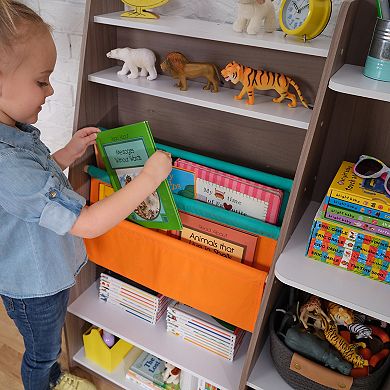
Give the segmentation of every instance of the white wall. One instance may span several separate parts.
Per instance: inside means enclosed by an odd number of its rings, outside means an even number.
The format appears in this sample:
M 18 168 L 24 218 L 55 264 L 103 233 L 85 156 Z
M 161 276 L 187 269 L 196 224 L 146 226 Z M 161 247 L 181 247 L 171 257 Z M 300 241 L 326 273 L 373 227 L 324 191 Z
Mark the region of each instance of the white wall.
M 72 129 L 76 92 L 85 4 L 85 0 L 21 0 L 38 12 L 54 29 L 54 38 L 57 46 L 58 56 L 57 64 L 51 79 L 55 92 L 48 100 L 40 114 L 37 126 L 42 132 L 42 139 L 53 152 L 65 145 L 70 138 Z M 234 21 L 237 0 L 171 0 L 167 4 L 155 10 L 159 14 L 179 15 L 191 18 L 197 18 L 206 20 L 230 23 Z M 332 34 L 338 13 L 341 0 L 334 0 L 332 16 L 329 24 L 324 33 L 329 36 Z M 275 0 L 274 3 L 277 11 L 281 0 Z

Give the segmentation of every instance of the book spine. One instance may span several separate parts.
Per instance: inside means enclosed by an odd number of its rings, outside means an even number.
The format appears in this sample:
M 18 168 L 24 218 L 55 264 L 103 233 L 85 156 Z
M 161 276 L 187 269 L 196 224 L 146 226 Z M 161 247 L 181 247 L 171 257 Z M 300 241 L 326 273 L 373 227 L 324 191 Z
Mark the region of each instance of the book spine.
M 174 333 L 181 335 L 187 334 L 190 335 L 198 340 L 203 343 L 225 352 L 232 352 L 234 349 L 234 343 L 229 344 L 225 343 L 220 340 L 216 339 L 195 331 L 186 327 L 179 323 L 167 322 L 167 329 Z
M 156 320 L 148 316 L 146 316 L 136 311 L 126 307 L 122 304 L 116 301 L 112 300 L 107 300 L 106 303 L 114 305 L 121 308 L 123 310 L 132 315 L 149 323 L 153 325 L 157 324 L 156 323 Z
M 205 331 L 208 331 L 226 338 L 227 339 L 234 339 L 235 337 L 234 333 L 226 331 L 226 329 L 222 329 L 207 322 L 206 321 L 193 316 L 176 309 L 169 305 L 168 309 L 168 313 L 176 317 L 180 317 L 189 321 L 196 327 Z
M 389 237 L 390 237 L 390 230 L 377 226 L 368 223 L 364 223 L 358 220 L 338 214 L 335 214 L 330 212 L 326 212 L 325 217 L 326 218 L 342 223 L 352 226 L 354 226 L 367 231 L 383 235 Z
M 157 305 L 151 304 L 147 302 L 138 299 L 131 296 L 122 290 L 121 289 L 117 290 L 116 289 L 108 288 L 104 285 L 100 285 L 99 289 L 99 293 L 103 298 L 114 297 L 121 300 L 125 303 L 131 306 L 137 307 L 146 312 L 153 313 L 157 313 L 162 307 L 166 306 L 171 300 L 169 299 L 163 300 Z
M 370 224 L 381 227 L 386 229 L 390 229 L 390 222 L 371 215 L 369 215 L 339 207 L 328 204 L 326 207 L 326 212 L 332 213 L 354 219 L 354 220 Z
M 358 205 L 360 207 L 365 207 L 370 206 L 370 208 L 376 210 L 374 211 L 379 211 L 383 210 L 383 203 L 379 203 L 373 200 L 370 200 L 361 196 L 341 190 L 337 190 L 330 188 L 327 194 L 328 197 L 338 199 L 350 203 Z M 388 210 L 385 210 L 385 214 L 389 215 Z M 390 207 L 387 208 L 390 210 Z
M 363 214 L 370 216 L 376 217 L 390 222 L 390 213 L 388 213 L 365 206 L 360 206 L 360 205 L 349 202 L 335 198 L 327 196 L 326 195 L 325 202 L 328 204 L 336 206 Z
M 187 328 L 192 331 L 198 334 L 208 335 L 207 336 L 212 339 L 218 340 L 229 345 L 233 345 L 235 341 L 236 336 L 228 338 L 208 329 L 195 325 L 191 320 L 178 316 L 173 316 L 167 313 L 167 323 L 175 323 L 182 326 Z
M 195 345 L 201 348 L 208 350 L 208 351 L 213 353 L 226 359 L 232 361 L 233 359 L 233 354 L 228 354 L 224 352 L 222 352 L 218 349 L 210 345 L 208 345 L 187 334 L 183 333 L 179 333 L 171 330 L 172 329 L 167 329 L 168 332 L 173 334 L 177 336 L 186 341 L 190 342 Z
M 155 296 L 144 291 L 119 280 L 107 275 L 102 273 L 101 276 L 101 280 L 104 280 L 105 282 L 118 288 L 121 288 L 130 293 L 136 294 L 141 297 L 142 297 L 147 300 L 152 302 L 157 303 L 162 299 L 166 297 L 165 296 L 161 294 L 159 294 Z
M 124 307 L 146 316 L 150 317 L 151 318 L 155 318 L 158 312 L 157 310 L 153 311 L 149 310 L 141 305 L 137 305 L 132 302 L 130 302 L 122 297 L 114 294 L 110 294 L 108 295 L 104 292 L 100 292 L 99 295 L 100 299 L 101 299 L 107 302 L 117 302 L 123 306 Z

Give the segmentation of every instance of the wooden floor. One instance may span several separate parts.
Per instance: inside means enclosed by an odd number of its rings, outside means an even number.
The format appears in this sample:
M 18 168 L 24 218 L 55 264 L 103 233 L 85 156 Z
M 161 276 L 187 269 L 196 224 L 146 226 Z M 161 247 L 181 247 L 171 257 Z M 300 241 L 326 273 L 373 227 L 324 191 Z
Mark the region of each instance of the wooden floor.
M 23 390 L 23 387 L 20 375 L 20 365 L 24 350 L 23 340 L 13 322 L 7 315 L 1 300 L 0 301 L 0 390 Z M 102 378 L 93 377 L 83 370 L 79 368 L 72 369 L 73 374 L 92 380 L 95 384 L 98 390 L 111 390 L 118 389 L 120 388 L 108 382 Z M 65 345 L 63 345 L 63 353 L 60 360 L 61 365 L 63 369 L 68 369 Z

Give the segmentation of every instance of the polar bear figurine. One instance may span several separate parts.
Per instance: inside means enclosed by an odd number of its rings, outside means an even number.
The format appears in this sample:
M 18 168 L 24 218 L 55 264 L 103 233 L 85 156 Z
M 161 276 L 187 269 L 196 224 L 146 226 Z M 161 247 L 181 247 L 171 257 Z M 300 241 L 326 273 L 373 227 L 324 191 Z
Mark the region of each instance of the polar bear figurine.
M 264 20 L 264 28 L 266 32 L 274 32 L 277 26 L 276 25 L 275 9 L 271 0 L 238 0 L 238 12 L 237 17 L 233 25 L 233 30 L 237 32 L 241 32 L 245 31 L 249 34 L 256 34 L 259 32 Z
M 119 75 L 125 75 L 130 72 L 127 76 L 128 78 L 133 79 L 138 78 L 138 76 L 147 76 L 147 80 L 153 80 L 157 78 L 157 74 L 155 66 L 156 58 L 154 53 L 150 49 L 144 48 L 133 49 L 128 47 L 126 48 L 120 48 L 114 49 L 107 53 L 107 57 L 123 61 L 125 61 L 121 70 L 116 73 Z M 139 73 L 139 67 L 141 70 Z

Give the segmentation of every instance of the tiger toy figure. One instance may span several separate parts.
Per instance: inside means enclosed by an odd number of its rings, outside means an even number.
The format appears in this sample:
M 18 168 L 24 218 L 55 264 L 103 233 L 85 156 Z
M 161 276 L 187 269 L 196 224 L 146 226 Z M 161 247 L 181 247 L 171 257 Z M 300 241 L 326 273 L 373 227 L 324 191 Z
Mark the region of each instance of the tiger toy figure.
M 352 364 L 354 368 L 363 368 L 364 366 L 368 366 L 368 361 L 362 357 L 356 352 L 358 347 L 366 348 L 366 344 L 362 342 L 353 343 L 350 344 L 338 333 L 337 326 L 334 321 L 335 320 L 328 322 L 325 317 L 321 316 L 321 326 L 326 340 L 338 350 L 344 359 Z
M 233 98 L 240 101 L 247 92 L 248 98 L 246 104 L 254 105 L 254 93 L 255 89 L 262 90 L 269 90 L 273 89 L 277 91 L 280 96 L 273 99 L 273 102 L 280 103 L 286 98 L 292 101 L 287 105 L 290 107 L 296 107 L 297 101 L 295 94 L 289 92 L 288 90 L 290 85 L 294 87 L 304 107 L 308 108 L 308 104 L 303 97 L 299 87 L 291 78 L 280 73 L 277 73 L 264 70 L 256 70 L 233 61 L 226 65 L 226 67 L 220 72 L 226 81 L 231 81 L 234 85 L 241 81 L 243 87 L 240 93 Z

